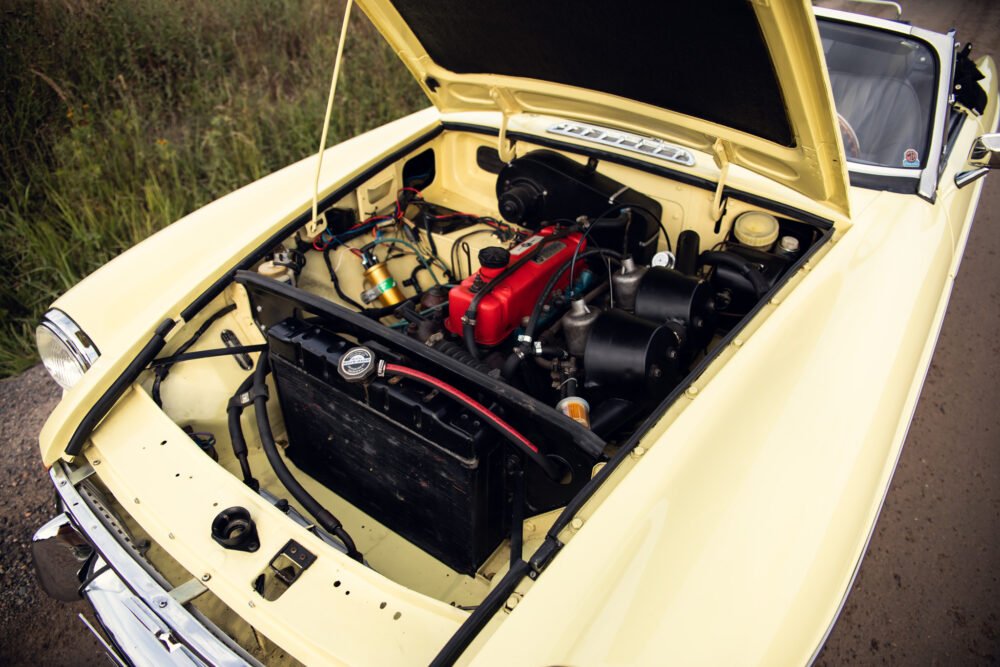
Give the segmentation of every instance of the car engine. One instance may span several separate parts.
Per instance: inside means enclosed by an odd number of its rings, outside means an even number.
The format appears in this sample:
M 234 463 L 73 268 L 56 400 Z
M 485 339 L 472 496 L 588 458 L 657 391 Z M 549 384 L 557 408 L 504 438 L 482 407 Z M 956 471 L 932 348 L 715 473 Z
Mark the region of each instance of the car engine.
M 752 312 L 820 237 L 813 226 L 753 209 L 739 215 L 726 239 L 705 250 L 695 229 L 669 238 L 656 200 L 598 173 L 595 161 L 583 165 L 551 150 L 536 150 L 501 166 L 496 181 L 497 208 L 503 220 L 465 214 L 424 200 L 417 188 L 403 188 L 391 213 L 359 223 L 355 210 L 327 212 L 328 230 L 306 254 L 322 251 L 334 286 L 348 308 L 294 286 L 300 262 L 283 249 L 254 271 L 239 272 L 266 340 L 288 440 L 285 455 L 300 469 L 339 496 L 458 572 L 473 575 L 508 536 L 517 550 L 522 519 L 566 505 L 617 447 L 644 425 L 696 369 L 708 350 Z M 358 294 L 345 293 L 329 252 L 350 242 L 366 287 Z M 401 277 L 391 260 L 407 254 L 417 261 L 409 276 Z M 474 256 L 461 239 L 475 233 L 491 238 Z M 396 237 L 379 236 L 380 227 L 397 227 Z M 376 235 L 370 243 L 357 244 L 372 229 Z

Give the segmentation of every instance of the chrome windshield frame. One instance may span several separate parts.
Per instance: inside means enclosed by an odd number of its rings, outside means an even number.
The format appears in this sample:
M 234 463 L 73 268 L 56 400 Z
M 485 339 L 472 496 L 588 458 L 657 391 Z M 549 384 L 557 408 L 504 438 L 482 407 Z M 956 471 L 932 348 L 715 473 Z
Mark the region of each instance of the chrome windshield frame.
M 955 39 L 953 31 L 943 34 L 913 27 L 903 23 L 836 10 L 816 7 L 814 12 L 817 19 L 864 26 L 920 40 L 925 43 L 934 51 L 939 63 L 930 139 L 926 161 L 920 170 L 856 163 L 846 160 L 848 171 L 854 173 L 917 180 L 916 194 L 930 202 L 935 200 L 940 177 L 942 157 L 946 146 L 945 128 L 952 99 L 951 91 L 954 72 Z

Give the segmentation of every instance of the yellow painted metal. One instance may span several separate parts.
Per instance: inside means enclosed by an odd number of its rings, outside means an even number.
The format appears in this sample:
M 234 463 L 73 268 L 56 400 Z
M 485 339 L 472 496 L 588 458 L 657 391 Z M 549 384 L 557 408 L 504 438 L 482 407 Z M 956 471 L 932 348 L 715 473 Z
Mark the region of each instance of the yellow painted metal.
M 794 139 L 794 146 L 786 147 L 740 131 L 686 115 L 604 93 L 540 80 L 490 74 L 459 74 L 442 68 L 425 50 L 389 0 L 357 0 L 359 5 L 414 75 L 431 100 L 443 113 L 475 111 L 502 111 L 506 119 L 518 114 L 539 114 L 594 123 L 649 135 L 709 153 L 718 138 L 732 144 L 732 163 L 754 171 L 803 194 L 825 207 L 827 217 L 839 219 L 849 215 L 848 184 L 844 155 L 819 36 L 809 0 L 783 0 L 779 2 L 753 2 L 754 7 L 779 80 Z M 436 82 L 434 92 L 427 88 L 429 78 Z
M 839 610 L 881 506 L 927 369 L 984 180 L 959 190 L 948 186 L 960 164 L 948 163 L 935 204 L 911 195 L 856 189 L 850 191 L 852 219 L 840 218 L 833 240 L 760 312 L 650 431 L 640 446 L 561 535 L 567 544 L 536 583 L 527 581 L 462 659 L 477 664 L 645 664 L 649 663 L 784 664 L 808 662 Z M 194 447 L 172 421 L 139 389 L 130 391 L 97 429 L 88 457 L 102 460 L 98 476 L 128 509 L 158 543 L 190 572 L 211 573 L 211 591 L 288 653 L 310 663 L 426 664 L 466 614 L 357 565 L 296 526 Z M 55 461 L 85 411 L 131 360 L 160 320 L 178 313 L 246 254 L 310 207 L 308 188 L 314 162 L 306 159 L 187 217 L 99 270 L 57 302 L 97 341 L 103 356 L 59 404 L 40 435 L 43 461 Z M 321 191 L 328 192 L 440 123 L 439 112 L 429 109 L 328 150 Z M 452 131 L 434 140 L 440 167 L 434 187 L 455 208 L 494 211 L 487 178 L 474 167 L 476 145 L 495 145 L 490 138 Z M 609 164 L 607 172 L 658 199 L 670 235 L 708 220 L 714 194 Z M 250 585 L 264 558 L 291 536 L 322 556 L 297 585 L 275 603 L 256 603 Z M 252 508 L 265 544 L 258 556 L 234 555 L 212 543 L 205 528 L 218 507 L 238 504 Z M 733 141 L 735 158 L 725 181 L 737 188 L 813 212 L 844 210 L 753 173 L 737 159 L 745 144 Z M 953 150 L 964 156 L 975 137 L 997 125 L 996 67 L 988 58 L 980 62 L 991 97 L 984 117 L 966 123 Z M 249 343 L 258 337 L 239 289 L 220 297 L 241 305 L 234 318 Z M 509 118 L 511 128 L 540 135 L 548 119 L 525 114 Z M 171 413 L 198 417 L 202 396 L 172 397 Z M 698 152 L 692 174 L 719 176 L 711 152 Z M 234 364 L 211 385 L 220 396 L 238 383 L 240 373 Z M 499 113 L 449 114 L 449 118 L 498 127 Z M 380 613 L 380 601 L 402 612 L 400 620 Z M 733 201 L 726 224 L 749 206 Z M 350 602 L 332 582 L 350 583 Z

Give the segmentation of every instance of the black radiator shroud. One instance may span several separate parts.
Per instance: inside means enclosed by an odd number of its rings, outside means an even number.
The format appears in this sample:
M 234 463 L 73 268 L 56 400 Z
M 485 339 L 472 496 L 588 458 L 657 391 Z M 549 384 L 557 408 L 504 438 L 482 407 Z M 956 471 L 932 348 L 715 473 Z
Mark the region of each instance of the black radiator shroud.
M 512 509 L 509 476 L 511 469 L 523 468 L 526 479 L 526 517 L 563 506 L 586 484 L 603 443 L 595 435 L 535 400 L 424 345 L 406 349 L 413 342 L 378 323 L 328 302 L 308 303 L 312 295 L 256 275 L 240 273 L 238 280 L 246 285 L 271 349 L 269 353 L 289 442 L 286 455 L 302 471 L 380 523 L 460 573 L 473 575 L 510 533 Z M 358 343 L 368 346 L 380 359 L 413 367 L 453 384 L 515 426 L 571 473 L 564 480 L 551 481 L 537 465 L 519 459 L 516 451 L 476 414 L 448 396 L 405 378 L 376 378 L 368 385 L 347 384 L 335 370 L 341 354 Z M 494 382 L 502 391 L 490 391 Z

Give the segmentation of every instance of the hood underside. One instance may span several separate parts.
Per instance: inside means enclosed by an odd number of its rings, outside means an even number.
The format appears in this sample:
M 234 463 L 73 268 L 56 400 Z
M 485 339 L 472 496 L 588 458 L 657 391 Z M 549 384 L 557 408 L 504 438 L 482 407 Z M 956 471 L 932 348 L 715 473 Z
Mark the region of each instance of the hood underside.
M 499 111 L 509 115 L 532 113 L 591 122 L 650 135 L 712 154 L 717 141 L 716 157 L 749 169 L 800 192 L 826 206 L 834 219 L 848 214 L 847 177 L 833 103 L 811 6 L 806 2 L 748 2 L 744 0 L 703 0 L 698 3 L 647 3 L 626 9 L 616 3 L 541 3 L 528 0 L 465 2 L 458 0 L 359 0 L 359 4 L 406 64 L 440 112 Z

